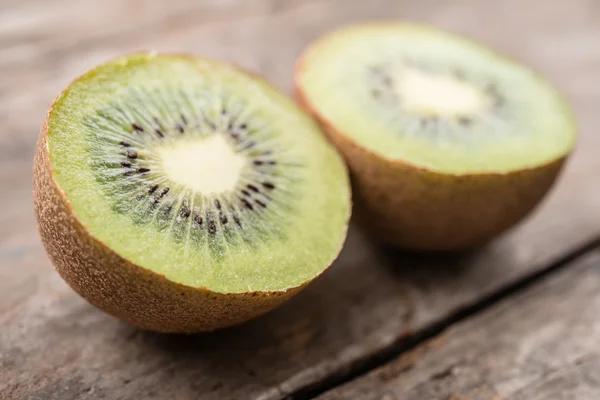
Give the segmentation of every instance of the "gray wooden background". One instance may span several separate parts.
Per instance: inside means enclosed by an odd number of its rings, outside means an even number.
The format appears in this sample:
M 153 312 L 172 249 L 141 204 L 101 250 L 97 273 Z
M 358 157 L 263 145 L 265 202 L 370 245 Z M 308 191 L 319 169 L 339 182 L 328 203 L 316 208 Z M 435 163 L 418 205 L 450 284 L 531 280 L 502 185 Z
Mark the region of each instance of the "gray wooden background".
M 326 399 L 498 400 L 503 399 L 600 399 L 600 2 L 596 0 L 386 0 L 143 0 L 0 0 L 0 399 L 304 399 L 320 396 Z M 190 336 L 161 335 L 137 330 L 96 310 L 74 294 L 52 269 L 38 238 L 32 213 L 31 182 L 33 147 L 47 107 L 63 86 L 85 69 L 115 55 L 138 50 L 186 51 L 230 60 L 261 73 L 284 90 L 290 92 L 292 64 L 303 47 L 320 34 L 338 25 L 369 18 L 400 18 L 424 21 L 470 36 L 521 59 L 548 76 L 565 93 L 575 110 L 581 134 L 576 152 L 553 192 L 531 218 L 489 246 L 466 254 L 449 257 L 409 255 L 377 246 L 353 227 L 344 250 L 331 269 L 285 306 L 247 324 L 215 333 Z

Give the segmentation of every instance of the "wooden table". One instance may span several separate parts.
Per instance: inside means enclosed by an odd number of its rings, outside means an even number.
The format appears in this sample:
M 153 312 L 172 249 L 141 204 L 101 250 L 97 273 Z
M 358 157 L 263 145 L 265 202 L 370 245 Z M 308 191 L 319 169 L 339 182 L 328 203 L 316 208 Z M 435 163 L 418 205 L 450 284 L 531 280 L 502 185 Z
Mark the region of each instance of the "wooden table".
M 0 0 L 0 399 L 304 399 L 321 396 L 325 399 L 499 400 L 504 399 L 600 399 L 600 3 L 596 0 L 418 0 L 213 0 L 209 1 L 105 0 L 96 2 L 75 0 Z M 479 39 L 526 62 L 548 76 L 567 95 L 576 112 L 581 134 L 576 152 L 551 195 L 528 221 L 482 249 L 456 256 L 414 256 L 379 247 L 353 227 L 341 256 L 331 269 L 285 306 L 239 327 L 193 336 L 162 335 L 137 330 L 100 312 L 78 297 L 52 269 L 36 233 L 31 204 L 31 169 L 34 144 L 48 104 L 68 81 L 88 67 L 115 55 L 142 49 L 185 51 L 227 59 L 260 72 L 289 92 L 293 60 L 310 40 L 329 29 L 359 19 L 397 17 L 425 21 Z

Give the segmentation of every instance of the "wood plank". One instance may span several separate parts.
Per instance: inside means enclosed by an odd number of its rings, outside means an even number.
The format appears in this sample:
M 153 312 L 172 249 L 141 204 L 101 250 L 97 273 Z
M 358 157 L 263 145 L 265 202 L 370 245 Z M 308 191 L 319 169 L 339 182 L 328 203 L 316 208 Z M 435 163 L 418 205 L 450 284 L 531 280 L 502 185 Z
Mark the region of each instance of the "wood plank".
M 319 397 L 323 400 L 333 399 L 474 400 L 498 400 L 502 399 L 527 400 L 560 399 L 597 400 L 600 396 L 600 303 L 600 251 L 596 250 L 573 265 L 546 279 L 520 294 L 509 298 L 478 316 L 453 327 L 440 336 L 363 377 Z
M 25 0 L 0 5 L 4 11 L 0 14 L 0 70 L 4 73 L 18 70 L 21 66 L 34 63 L 39 59 L 62 57 L 72 53 L 73 49 L 89 47 L 98 42 L 116 40 L 125 36 L 136 36 L 140 37 L 149 33 L 165 35 L 175 26 L 212 24 L 221 21 L 234 22 L 244 17 L 262 15 L 276 10 L 277 0 L 255 0 L 251 1 L 233 0 L 222 1 L 216 0 L 203 1 L 183 0 L 172 0 L 167 3 L 159 0 L 104 0 L 101 5 L 90 1 L 56 0 L 51 2 L 29 1 Z
M 275 399 L 343 371 L 401 340 L 408 333 L 419 331 L 484 297 L 543 269 L 600 237 L 600 195 L 595 172 L 600 169 L 597 105 L 600 101 L 600 82 L 593 80 L 600 65 L 600 50 L 594 44 L 600 35 L 594 1 L 578 0 L 559 2 L 548 8 L 543 1 L 508 0 L 504 2 L 461 0 L 446 5 L 432 0 L 391 2 L 380 0 L 321 0 L 309 2 L 291 2 L 274 14 L 247 17 L 230 24 L 227 20 L 205 25 L 172 26 L 168 31 L 97 40 L 93 46 L 73 49 L 67 56 L 44 58 L 0 78 L 0 189 L 0 214 L 0 397 L 17 398 L 124 398 L 188 398 L 203 394 L 205 398 L 250 398 Z M 288 91 L 293 60 L 308 41 L 330 28 L 352 20 L 393 16 L 424 20 L 477 37 L 516 55 L 545 72 L 566 92 L 576 109 L 582 132 L 581 144 L 554 192 L 535 215 L 517 229 L 477 252 L 454 257 L 418 257 L 381 249 L 354 228 L 342 254 L 332 268 L 296 298 L 278 310 L 242 326 L 210 334 L 183 337 L 140 332 L 97 311 L 75 295 L 52 270 L 37 238 L 31 209 L 30 184 L 33 145 L 47 105 L 62 86 L 83 69 L 114 55 L 140 47 L 193 52 L 232 60 L 264 74 Z

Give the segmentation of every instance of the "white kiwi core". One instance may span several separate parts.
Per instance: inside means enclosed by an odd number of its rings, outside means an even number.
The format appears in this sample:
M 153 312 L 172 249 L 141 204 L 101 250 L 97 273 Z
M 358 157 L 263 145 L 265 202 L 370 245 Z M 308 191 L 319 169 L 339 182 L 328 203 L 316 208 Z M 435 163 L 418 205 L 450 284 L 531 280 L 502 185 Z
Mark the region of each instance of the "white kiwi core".
M 397 76 L 395 89 L 403 98 L 403 108 L 410 112 L 423 115 L 441 115 L 454 116 L 473 113 L 484 108 L 486 104 L 484 95 L 476 88 L 465 82 L 458 81 L 447 76 L 427 74 L 413 68 L 405 68 Z
M 205 194 L 221 194 L 233 190 L 247 161 L 245 157 L 235 151 L 231 144 L 225 139 L 225 135 L 216 134 L 205 138 L 187 141 L 178 141 L 167 147 L 161 147 L 157 150 L 160 156 L 163 170 L 170 179 L 197 192 Z

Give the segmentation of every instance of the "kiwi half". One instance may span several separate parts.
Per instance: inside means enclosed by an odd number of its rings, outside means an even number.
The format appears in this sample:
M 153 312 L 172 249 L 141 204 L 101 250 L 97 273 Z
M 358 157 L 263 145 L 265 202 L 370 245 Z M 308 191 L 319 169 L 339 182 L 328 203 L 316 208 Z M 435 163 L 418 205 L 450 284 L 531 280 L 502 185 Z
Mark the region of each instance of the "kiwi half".
M 207 331 L 239 323 L 270 310 L 300 290 L 334 261 L 344 241 L 350 212 L 350 186 L 343 160 L 322 134 L 317 125 L 286 96 L 261 79 L 224 62 L 183 55 L 142 53 L 122 56 L 92 68 L 69 84 L 52 104 L 40 134 L 34 164 L 34 202 L 39 231 L 49 256 L 61 276 L 84 298 L 109 313 L 145 329 L 172 332 Z
M 424 24 L 387 22 L 365 22 L 340 28 L 321 37 L 306 49 L 297 62 L 294 79 L 297 96 L 301 104 L 319 120 L 332 140 L 346 157 L 352 177 L 356 218 L 361 224 L 385 242 L 413 250 L 458 250 L 484 243 L 514 225 L 534 209 L 551 187 L 575 144 L 576 130 L 573 117 L 564 99 L 550 83 L 527 67 L 466 38 Z

